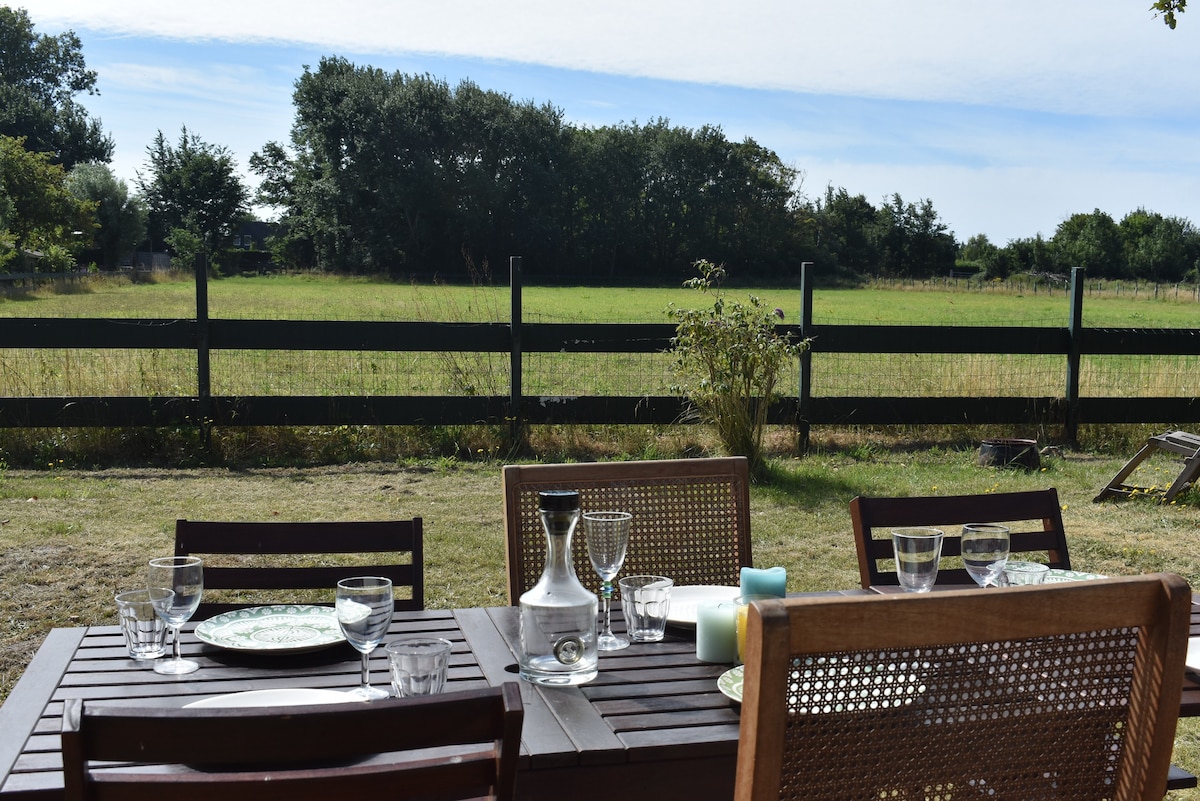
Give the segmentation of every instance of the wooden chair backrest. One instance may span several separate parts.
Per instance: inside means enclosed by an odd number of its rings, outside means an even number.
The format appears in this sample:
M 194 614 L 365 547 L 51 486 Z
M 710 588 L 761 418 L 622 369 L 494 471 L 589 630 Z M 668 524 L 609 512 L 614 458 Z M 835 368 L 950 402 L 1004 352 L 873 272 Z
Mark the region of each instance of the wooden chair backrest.
M 630 542 L 621 575 L 653 574 L 669 576 L 678 585 L 739 585 L 741 566 L 752 566 L 750 534 L 748 462 L 744 457 L 711 458 L 506 466 L 502 468 L 509 602 L 516 605 L 521 594 L 532 587 L 540 577 L 545 564 L 546 542 L 540 518 L 538 492 L 546 490 L 578 490 L 583 511 L 624 511 L 632 514 Z M 590 564 L 583 536 L 576 536 L 572 551 L 577 574 L 587 586 L 600 582 Z
M 419 517 L 408 520 L 336 522 L 231 522 L 176 520 L 175 555 L 197 555 L 204 558 L 205 595 L 214 590 L 266 591 L 291 590 L 323 590 L 327 596 L 321 603 L 333 603 L 335 583 L 346 576 L 375 575 L 392 579 L 396 610 L 422 610 L 424 606 L 423 551 L 423 521 Z M 267 602 L 294 603 L 299 600 L 295 594 L 264 601 L 259 593 L 241 595 L 255 600 L 202 601 L 194 619 Z
M 1179 575 L 1155 575 L 1018 587 L 757 601 L 749 614 L 735 801 L 991 797 L 1001 799 L 1159 799 L 1165 794 L 1179 708 L 1190 611 L 1190 587 Z
M 66 801 L 261 801 L 265 798 L 285 798 L 291 801 L 325 801 L 329 799 L 412 798 L 447 799 L 475 795 L 507 801 L 513 800 L 524 710 L 516 681 L 498 687 L 414 698 L 313 706 L 242 708 L 183 708 L 115 707 L 74 699 L 65 702 L 62 733 Z M 112 762 L 133 764 L 114 769 Z
M 1000 523 L 1010 526 L 1011 558 L 1045 562 L 1054 569 L 1071 569 L 1060 504 L 1055 488 L 1045 490 L 956 496 L 879 497 L 857 496 L 849 504 L 857 552 L 862 587 L 897 585 L 890 530 L 901 527 L 934 527 L 944 531 L 942 558 L 961 556 L 961 525 L 968 523 Z M 938 573 L 937 584 L 975 584 L 963 567 L 943 568 Z

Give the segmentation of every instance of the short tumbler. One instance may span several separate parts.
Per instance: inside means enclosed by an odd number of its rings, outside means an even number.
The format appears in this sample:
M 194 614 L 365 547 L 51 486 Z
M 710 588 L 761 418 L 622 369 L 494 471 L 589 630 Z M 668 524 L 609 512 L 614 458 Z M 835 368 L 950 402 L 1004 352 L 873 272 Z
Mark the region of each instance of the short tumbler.
M 892 530 L 892 537 L 898 581 L 901 587 L 908 592 L 928 592 L 936 581 L 944 534 L 941 530 L 933 528 L 922 528 L 911 527 Z
M 673 586 L 673 580 L 667 577 L 642 575 L 625 577 L 619 580 L 621 600 L 629 638 L 635 642 L 657 642 L 663 639 L 669 610 L 671 590 Z
M 138 589 L 118 593 L 115 597 L 121 626 L 129 656 L 136 660 L 145 660 L 156 659 L 165 655 L 167 626 L 164 620 L 157 614 L 151 601 L 149 589 Z
M 1049 573 L 1049 567 L 1044 564 L 1026 561 L 1008 561 L 1004 569 L 1004 575 L 1008 585 L 1013 586 L 1031 585 L 1042 584 Z
M 445 639 L 433 637 L 412 637 L 389 643 L 385 649 L 388 654 L 393 686 L 399 697 L 412 697 L 439 694 L 442 690 L 446 680 L 449 657 L 453 644 Z

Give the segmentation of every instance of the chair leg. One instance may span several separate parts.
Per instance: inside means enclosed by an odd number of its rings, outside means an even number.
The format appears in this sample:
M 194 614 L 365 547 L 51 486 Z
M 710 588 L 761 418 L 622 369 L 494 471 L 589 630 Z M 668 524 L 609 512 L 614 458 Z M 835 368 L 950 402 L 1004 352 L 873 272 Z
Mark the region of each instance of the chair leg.
M 1124 487 L 1123 483 L 1149 455 L 1156 447 L 1153 442 L 1148 441 L 1118 472 L 1103 490 L 1092 501 L 1098 502 L 1106 498 L 1118 495 L 1127 494 L 1128 489 Z

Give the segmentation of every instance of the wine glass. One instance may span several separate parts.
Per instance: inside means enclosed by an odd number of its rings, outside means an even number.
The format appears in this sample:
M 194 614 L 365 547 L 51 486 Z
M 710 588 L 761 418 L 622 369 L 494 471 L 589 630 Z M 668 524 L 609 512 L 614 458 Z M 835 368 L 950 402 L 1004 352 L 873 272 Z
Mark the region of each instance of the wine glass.
M 591 564 L 602 580 L 601 592 L 603 603 L 603 628 L 597 640 L 597 650 L 602 651 L 620 650 L 629 646 L 628 640 L 613 633 L 611 627 L 612 580 L 619 572 L 625 559 L 628 543 L 631 514 L 626 512 L 600 511 L 584 513 L 583 517 L 585 538 Z
M 181 658 L 180 639 L 180 627 L 191 618 L 200 603 L 203 591 L 203 563 L 200 558 L 192 556 L 175 556 L 150 559 L 147 574 L 147 587 L 152 604 L 156 612 L 172 630 L 173 654 L 171 659 L 157 660 L 152 668 L 156 673 L 172 675 L 186 674 L 198 670 L 198 662 Z
M 961 553 L 966 569 L 976 583 L 983 587 L 992 586 L 1003 586 L 1004 568 L 1009 556 L 1010 544 L 1009 528 L 1003 525 L 989 524 L 967 524 L 963 526 L 961 540 Z
M 342 631 L 348 642 L 361 653 L 361 685 L 349 692 L 365 700 L 385 698 L 389 696 L 388 691 L 371 687 L 369 677 L 369 658 L 371 653 L 384 638 L 391 622 L 394 608 L 392 580 L 382 577 L 365 576 L 342 579 L 337 584 L 335 605 L 337 618 Z

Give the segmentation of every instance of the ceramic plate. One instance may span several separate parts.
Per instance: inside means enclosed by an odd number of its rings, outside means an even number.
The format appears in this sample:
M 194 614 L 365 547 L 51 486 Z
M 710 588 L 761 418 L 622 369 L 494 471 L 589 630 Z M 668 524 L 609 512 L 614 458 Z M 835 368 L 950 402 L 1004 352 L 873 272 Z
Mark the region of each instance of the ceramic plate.
M 717 684 L 719 690 L 726 696 L 735 702 L 742 703 L 743 685 L 743 675 L 744 667 L 739 665 L 725 672 L 718 677 Z
M 186 704 L 184 708 L 222 708 L 245 707 L 265 707 L 362 702 L 361 699 L 349 693 L 323 689 L 285 688 L 250 691 L 226 694 L 199 700 Z
M 1196 671 L 1200 671 L 1200 637 L 1189 638 L 1187 652 L 1185 660 L 1185 665 L 1189 668 Z
M 674 587 L 671 592 L 669 613 L 667 619 L 669 624 L 680 626 L 695 627 L 697 623 L 697 608 L 700 603 L 711 601 L 729 601 L 739 596 L 741 590 L 737 587 L 710 585 L 687 585 Z
M 313 605 L 286 604 L 254 607 L 232 611 L 217 615 L 197 625 L 194 634 L 203 642 L 230 650 L 259 653 L 296 653 L 320 649 L 345 641 L 333 608 Z
M 1052 583 L 1107 578 L 1104 575 L 1072 570 L 1050 569 L 1043 583 Z

